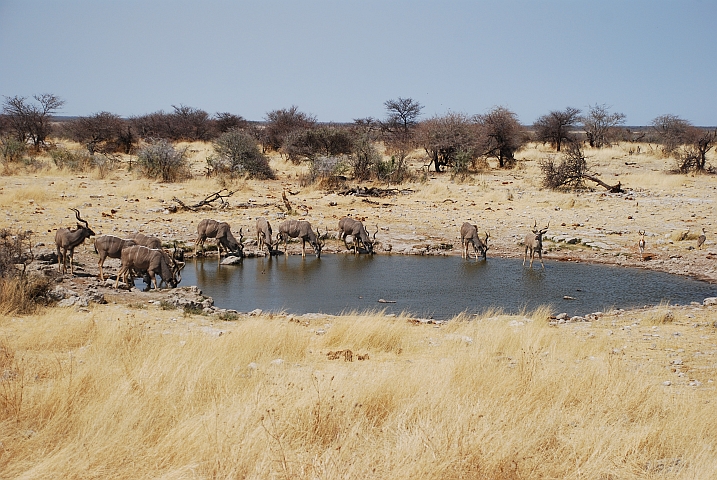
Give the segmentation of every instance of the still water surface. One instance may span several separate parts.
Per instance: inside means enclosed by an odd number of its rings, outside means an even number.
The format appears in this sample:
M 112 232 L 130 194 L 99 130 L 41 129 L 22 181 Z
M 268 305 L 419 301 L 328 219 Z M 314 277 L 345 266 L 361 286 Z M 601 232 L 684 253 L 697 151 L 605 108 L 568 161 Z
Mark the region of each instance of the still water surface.
M 685 277 L 638 269 L 565 262 L 546 262 L 545 270 L 522 267 L 522 260 L 490 258 L 486 261 L 467 261 L 457 256 L 431 257 L 387 255 L 325 255 L 320 259 L 308 255 L 304 260 L 299 256 L 284 256 L 276 258 L 246 258 L 241 265 L 219 266 L 216 259 L 198 259 L 188 262 L 182 273 L 182 285 L 197 285 L 206 295 L 213 296 L 216 306 L 246 312 L 257 308 L 267 311 L 282 311 L 299 314 L 314 312 L 337 314 L 344 312 L 383 309 L 390 313 L 408 312 L 416 316 L 446 319 L 463 312 L 480 313 L 491 307 L 501 307 L 505 312 L 515 313 L 549 303 L 556 313 L 563 312 L 573 315 L 580 315 L 612 308 L 625 308 L 655 304 L 665 301 L 675 304 L 684 304 L 717 295 L 717 286 Z M 378 303 L 382 299 L 396 303 Z M 562 299 L 567 295 L 575 300 Z

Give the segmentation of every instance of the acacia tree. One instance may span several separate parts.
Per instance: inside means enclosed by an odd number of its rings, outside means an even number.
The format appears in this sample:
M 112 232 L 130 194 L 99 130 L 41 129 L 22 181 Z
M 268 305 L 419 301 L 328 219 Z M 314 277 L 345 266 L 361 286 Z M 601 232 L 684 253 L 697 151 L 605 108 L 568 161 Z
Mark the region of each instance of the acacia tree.
M 85 145 L 90 155 L 94 155 L 98 151 L 102 153 L 109 153 L 114 152 L 121 148 L 127 151 L 124 138 L 125 134 L 125 123 L 120 116 L 109 112 L 104 111 L 85 117 L 79 117 L 68 122 L 63 127 L 64 134 L 72 140 L 76 141 Z
M 227 112 L 217 112 L 214 116 L 213 120 L 214 122 L 215 128 L 220 134 L 232 130 L 241 130 L 249 127 L 249 121 L 240 116 Z
M 287 154 L 289 160 L 296 164 L 304 160 L 314 161 L 318 156 L 330 157 L 350 154 L 353 150 L 353 140 L 350 133 L 347 129 L 329 125 L 294 131 L 286 139 L 282 148 L 283 152 Z
M 31 141 L 37 150 L 45 145 L 47 137 L 51 134 L 51 117 L 66 103 L 55 95 L 47 93 L 33 96 L 35 103 L 29 103 L 25 97 L 16 96 L 12 97 L 5 97 L 2 111 L 6 120 L 8 129 L 21 142 Z
M 667 155 L 671 155 L 677 150 L 679 146 L 684 145 L 688 136 L 688 132 L 692 126 L 690 122 L 672 114 L 666 114 L 657 117 L 650 123 L 662 146 L 663 153 Z
M 621 113 L 611 113 L 608 106 L 604 104 L 600 105 L 589 106 L 588 113 L 580 118 L 587 137 L 588 142 L 591 147 L 600 148 L 610 144 L 615 135 L 615 131 L 617 127 L 625 123 L 625 115 Z
M 209 114 L 205 110 L 198 109 L 180 104 L 179 106 L 171 106 L 175 110 L 169 117 L 170 134 L 170 139 L 175 140 L 198 141 L 205 141 L 210 139 L 211 135 L 211 126 Z
M 384 142 L 389 151 L 393 154 L 393 175 L 395 180 L 401 180 L 405 174 L 406 170 L 405 160 L 408 154 L 415 146 L 414 134 L 423 107 L 419 102 L 412 99 L 399 97 L 398 99 L 387 100 L 384 104 L 387 116 L 381 125 Z
M 469 164 L 473 164 L 485 149 L 487 139 L 481 127 L 464 114 L 451 112 L 446 115 L 433 117 L 420 123 L 417 129 L 416 140 L 419 145 L 424 148 L 430 159 L 428 170 L 433 163 L 436 172 L 441 172 L 443 167 L 452 167 L 456 173 L 465 173 L 468 169 Z
M 314 127 L 318 120 L 313 116 L 299 111 L 297 106 L 293 106 L 288 109 L 281 109 L 268 112 L 265 119 L 267 124 L 261 133 L 261 140 L 265 150 L 280 151 L 288 137 L 294 132 Z
M 352 137 L 353 150 L 349 156 L 349 162 L 353 170 L 353 175 L 356 180 L 368 180 L 381 163 L 382 159 L 381 155 L 376 147 L 375 143 L 380 133 L 380 122 L 372 117 L 354 119 L 350 130 Z
M 483 152 L 484 156 L 497 158 L 499 163 L 500 168 L 515 166 L 515 153 L 526 144 L 526 137 L 525 132 L 518 119 L 517 114 L 502 106 L 494 107 L 488 114 L 476 116 L 476 120 L 483 128 L 487 141 Z
M 663 153 L 677 159 L 677 168 L 680 172 L 685 173 L 692 171 L 700 172 L 706 170 L 706 154 L 717 144 L 717 130 L 693 126 L 690 122 L 675 115 L 667 114 L 656 117 L 651 123 L 654 132 L 657 136 L 662 146 Z
M 562 144 L 573 142 L 574 138 L 571 132 L 576 126 L 581 112 L 579 109 L 569 107 L 562 111 L 551 111 L 549 114 L 539 117 L 534 124 L 535 134 L 537 140 L 545 143 L 549 143 L 560 153 Z

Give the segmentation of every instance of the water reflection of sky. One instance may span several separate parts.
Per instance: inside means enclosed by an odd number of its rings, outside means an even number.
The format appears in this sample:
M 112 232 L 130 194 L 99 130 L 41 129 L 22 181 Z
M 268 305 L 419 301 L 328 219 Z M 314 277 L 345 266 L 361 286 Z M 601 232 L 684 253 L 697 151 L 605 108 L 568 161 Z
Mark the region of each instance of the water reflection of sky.
M 418 316 L 438 318 L 449 318 L 462 312 L 478 313 L 494 306 L 513 313 L 547 304 L 551 305 L 556 313 L 585 314 L 614 307 L 625 308 L 656 304 L 665 301 L 675 304 L 683 304 L 717 295 L 717 286 L 684 277 L 646 270 L 566 262 L 547 261 L 545 269 L 522 267 L 522 260 L 490 258 L 486 261 L 468 261 L 456 256 L 441 257 L 345 255 L 325 255 L 320 259 L 308 254 L 304 260 L 299 256 L 245 259 L 242 265 L 219 266 L 216 259 L 200 259 L 188 263 L 182 274 L 182 285 L 197 285 L 205 294 L 213 297 L 217 306 L 245 312 L 258 308 L 267 311 L 283 311 L 294 313 L 320 312 L 334 314 L 355 310 L 360 311 L 382 309 L 395 313 L 406 311 Z M 396 303 L 378 303 L 379 298 Z

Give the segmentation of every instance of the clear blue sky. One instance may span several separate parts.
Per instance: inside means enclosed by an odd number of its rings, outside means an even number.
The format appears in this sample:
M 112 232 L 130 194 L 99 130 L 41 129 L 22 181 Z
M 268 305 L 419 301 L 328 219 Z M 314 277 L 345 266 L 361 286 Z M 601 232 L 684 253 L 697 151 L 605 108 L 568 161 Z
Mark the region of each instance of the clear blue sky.
M 550 111 L 605 103 L 626 116 L 628 125 L 648 125 L 658 114 L 675 114 L 697 125 L 717 125 L 717 0 L 660 1 L 602 0 L 491 1 L 291 0 L 218 1 L 122 0 L 0 0 L 0 96 L 54 93 L 66 101 L 61 114 L 82 116 L 106 110 L 124 116 L 171 110 L 181 104 L 215 113 L 226 111 L 259 121 L 270 111 L 295 105 L 322 121 L 345 121 L 368 116 L 385 118 L 384 100 L 409 96 L 424 105 L 424 118 L 452 111 L 470 114 L 483 113 L 498 105 L 512 109 L 526 125 Z

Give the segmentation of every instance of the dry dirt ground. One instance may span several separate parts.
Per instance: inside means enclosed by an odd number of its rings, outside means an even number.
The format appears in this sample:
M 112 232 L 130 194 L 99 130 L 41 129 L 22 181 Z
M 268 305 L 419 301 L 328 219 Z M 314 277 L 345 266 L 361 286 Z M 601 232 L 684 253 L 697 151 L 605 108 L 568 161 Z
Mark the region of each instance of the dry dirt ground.
M 490 233 L 488 256 L 517 257 L 523 256 L 522 240 L 535 221 L 540 226 L 550 225 L 544 241 L 545 260 L 595 262 L 660 270 L 716 282 L 717 236 L 714 200 L 717 188 L 717 175 L 677 175 L 668 172 L 673 162 L 652 153 L 649 145 L 643 145 L 638 155 L 634 144 L 587 152 L 588 164 L 607 184 L 621 182 L 627 194 L 610 194 L 600 187 L 578 192 L 558 192 L 542 189 L 538 161 L 555 154 L 544 147 L 532 146 L 519 154 L 519 168 L 509 170 L 491 168 L 462 180 L 452 179 L 450 173 L 423 173 L 423 161 L 417 157 L 410 165 L 418 180 L 400 185 L 374 185 L 383 188 L 396 188 L 396 194 L 380 198 L 337 194 L 301 185 L 300 177 L 307 167 L 293 165 L 276 156 L 271 159 L 279 179 L 271 181 L 238 180 L 221 186 L 217 180 L 201 176 L 206 157 L 212 152 L 210 144 L 188 145 L 196 178 L 183 183 L 165 184 L 143 179 L 125 167 L 99 178 L 96 172 L 76 174 L 55 169 L 47 159 L 48 168 L 32 173 L 21 171 L 0 177 L 0 202 L 2 226 L 11 230 L 33 230 L 37 252 L 54 250 L 54 232 L 59 226 L 74 227 L 74 214 L 69 208 L 78 208 L 97 234 L 124 236 L 137 231 L 193 246 L 198 222 L 205 217 L 229 222 L 236 235 L 241 228 L 247 240 L 255 240 L 255 219 L 261 215 L 269 219 L 275 231 L 285 216 L 281 197 L 284 190 L 297 213 L 286 218 L 307 220 L 334 239 L 327 240 L 325 253 L 346 251 L 336 239 L 338 218 L 348 214 L 363 220 L 372 234 L 376 230 L 380 253 L 460 255 L 459 228 L 465 220 Z M 171 214 L 175 196 L 189 205 L 224 187 L 235 191 L 225 208 L 205 208 L 196 212 L 181 209 Z M 79 273 L 96 274 L 96 256 L 89 241 L 75 252 Z M 644 259 L 638 254 L 638 230 L 647 231 L 647 246 Z M 705 227 L 707 240 L 700 250 L 696 248 L 696 238 Z M 109 274 L 116 272 L 118 261 L 107 260 Z M 296 253 L 299 245 L 290 243 L 290 252 Z M 245 250 L 254 251 L 251 241 Z M 348 180 L 346 187 L 357 186 Z

